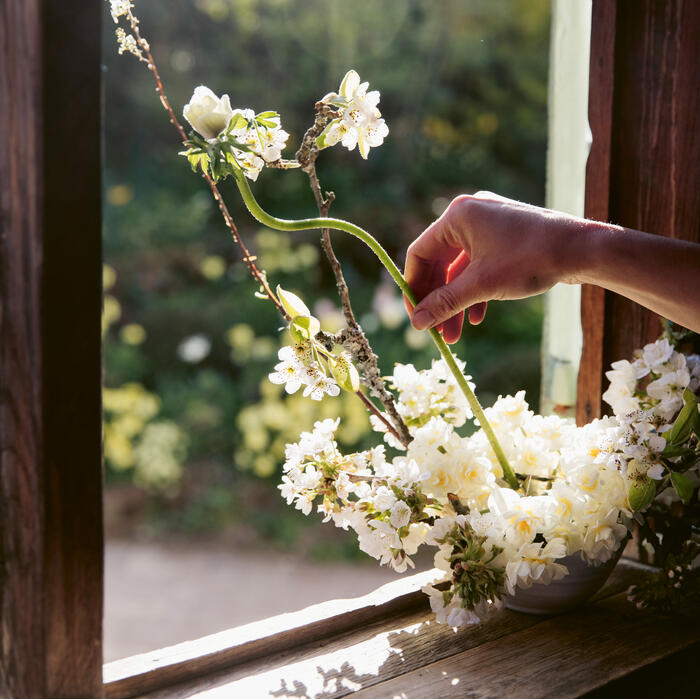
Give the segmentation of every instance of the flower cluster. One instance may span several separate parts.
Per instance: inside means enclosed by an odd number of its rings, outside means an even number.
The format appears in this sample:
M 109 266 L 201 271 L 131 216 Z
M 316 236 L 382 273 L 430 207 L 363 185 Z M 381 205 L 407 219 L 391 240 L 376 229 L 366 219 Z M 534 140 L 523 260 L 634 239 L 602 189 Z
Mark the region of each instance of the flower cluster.
M 279 351 L 278 356 L 281 361 L 274 367 L 275 371 L 269 374 L 269 380 L 275 384 L 284 384 L 286 392 L 292 394 L 304 385 L 303 395 L 319 401 L 325 395 L 336 396 L 340 393 L 340 388 L 335 380 L 327 375 L 322 364 L 315 356 L 312 341 L 308 340 L 303 340 L 294 345 L 282 347 Z
M 180 154 L 187 157 L 193 169 L 199 168 L 209 172 L 215 181 L 239 170 L 254 182 L 264 166 L 272 163 L 281 164 L 282 153 L 289 135 L 281 126 L 279 114 L 271 110 L 257 114 L 251 109 L 232 109 L 227 93 L 219 97 L 210 89 L 203 85 L 197 87 L 182 113 L 195 132 L 186 143 L 188 149 Z M 330 93 L 320 102 L 332 108 L 339 116 L 331 120 L 316 141 L 319 150 L 340 142 L 351 151 L 357 145 L 363 158 L 367 158 L 370 148 L 380 146 L 389 131 L 376 106 L 379 101 L 379 91 L 367 92 L 368 82 L 361 83 L 357 73 L 352 69 L 345 75 L 340 88 L 340 94 Z M 119 52 L 138 50 L 136 43 L 132 48 L 129 37 L 119 37 Z M 113 17 L 119 17 L 114 12 L 128 12 L 128 1 L 113 0 Z M 284 161 L 284 167 L 299 167 L 297 161 Z
M 700 387 L 700 356 L 693 354 L 687 356 L 675 350 L 665 337 L 638 350 L 633 361 L 623 360 L 613 363 L 612 370 L 606 373 L 611 385 L 602 397 L 612 408 L 619 420 L 619 432 L 611 451 L 600 457 L 619 469 L 626 478 L 630 489 L 630 498 L 640 508 L 652 501 L 660 488 L 665 499 L 688 501 L 698 481 L 697 465 L 690 465 L 698 455 L 697 435 L 700 430 L 696 393 Z
M 622 360 L 612 363 L 612 370 L 607 372 L 606 376 L 610 381 L 610 386 L 602 397 L 611 407 L 616 415 L 621 417 L 642 410 L 652 409 L 654 415 L 668 422 L 675 416 L 683 404 L 682 394 L 686 388 L 695 393 L 700 386 L 700 356 L 693 354 L 687 356 L 676 351 L 665 337 L 638 350 L 634 361 Z
M 150 47 L 146 39 L 141 36 L 138 30 L 139 18 L 133 13 L 134 3 L 130 0 L 109 0 L 110 6 L 110 13 L 115 24 L 119 24 L 120 18 L 124 17 L 126 24 L 130 26 L 136 35 L 126 32 L 124 28 L 118 26 L 115 32 L 119 54 L 129 53 L 135 56 L 145 63 L 149 61 L 144 57 L 143 50 L 148 51 Z
M 359 388 L 359 375 L 347 353 L 343 351 L 335 353 L 316 338 L 320 330 L 320 321 L 312 316 L 306 304 L 296 295 L 278 286 L 277 293 L 282 305 L 290 317 L 289 331 L 294 344 L 282 347 L 278 354 L 280 361 L 268 377 L 272 383 L 285 385 L 286 392 L 292 394 L 304 385 L 303 395 L 308 396 L 315 400 L 321 400 L 324 395 L 337 396 L 342 388 L 348 391 L 357 392 Z
M 466 399 L 444 360 L 433 360 L 430 370 L 418 370 L 411 364 L 395 364 L 393 376 L 387 377 L 391 388 L 398 392 L 397 410 L 406 425 L 411 429 L 421 428 L 433 418 L 439 417 L 443 422 L 455 427 L 461 427 L 472 415 Z M 384 433 L 384 438 L 389 445 L 398 449 L 404 449 L 391 433 L 386 433 L 386 424 L 373 415 L 370 421 L 374 430 Z M 464 362 L 457 361 L 460 370 L 464 370 Z M 473 390 L 475 384 L 469 382 Z
M 199 136 L 193 135 L 187 143 L 189 149 L 181 154 L 186 156 L 195 171 L 198 166 L 204 171 L 209 170 L 215 180 L 230 173 L 232 168 L 242 170 L 248 178 L 255 181 L 263 167 L 267 164 L 279 161 L 289 135 L 281 126 L 279 114 L 273 111 L 267 111 L 256 115 L 252 109 L 232 109 L 227 93 L 219 97 L 207 86 L 197 86 L 182 114 Z
M 538 416 L 530 410 L 521 391 L 515 396 L 500 397 L 486 412 L 512 465 L 516 465 L 523 484 L 521 491 L 504 488 L 502 469 L 482 429 L 467 438 L 455 431 L 468 414 L 439 362 L 421 373 L 408 365 L 397 366 L 393 381 L 399 389 L 399 410 L 408 418 L 413 439 L 403 455 L 387 461 L 383 447 L 358 455 L 343 456 L 326 432 L 322 449 L 318 429 L 296 445 L 290 445 L 282 489 L 288 500 L 309 513 L 313 500 L 323 495 L 317 508 L 341 527 L 352 527 L 358 534 L 361 549 L 399 570 L 421 542 L 438 547 L 434 564 L 446 574 L 447 589 L 426 588 L 438 620 L 456 626 L 476 621 L 488 602 L 536 583 L 546 584 L 567 574 L 563 558 L 575 554 L 595 566 L 615 556 L 628 532 L 623 520 L 631 516 L 623 474 L 600 455 L 612 453 L 620 428 L 615 419 L 601 419 L 579 429 L 568 419 Z M 304 447 L 314 441 L 318 451 L 313 455 Z
M 306 514 L 310 513 L 314 503 L 326 519 L 345 529 L 351 528 L 357 533 L 360 549 L 400 572 L 413 565 L 410 555 L 414 554 L 422 543 L 434 518 L 442 508 L 426 496 L 421 487 L 422 477 L 415 461 L 397 458 L 388 463 L 382 446 L 363 452 L 346 455 L 341 454 L 334 437 L 339 420 L 316 421 L 313 432 L 301 434 L 299 442 L 287 445 L 280 491 L 287 502 Z
M 118 23 L 121 16 L 128 16 L 133 8 L 133 2 L 130 0 L 110 0 L 110 11 L 112 18 L 115 23 Z
M 595 567 L 616 556 L 627 536 L 634 515 L 646 508 L 656 495 L 654 458 L 662 462 L 669 488 L 686 500 L 700 480 L 696 475 L 700 422 L 695 394 L 700 363 L 695 356 L 684 357 L 663 340 L 645 347 L 633 362 L 616 362 L 609 374 L 611 387 L 605 395 L 619 414 L 578 427 L 570 419 L 538 415 L 529 409 L 523 392 L 500 398 L 484 412 L 521 484 L 520 490 L 505 488 L 501 466 L 483 429 L 465 437 L 457 431 L 472 414 L 443 362 L 434 362 L 429 370 L 416 370 L 412 365 L 396 365 L 391 385 L 397 392 L 397 407 L 413 438 L 402 456 L 387 460 L 383 445 L 364 453 L 343 456 L 331 436 L 336 423 L 303 435 L 300 444 L 288 446 L 282 490 L 289 502 L 308 513 L 319 496 L 318 510 L 340 527 L 355 529 L 362 550 L 401 571 L 410 562 L 409 557 L 421 543 L 436 546 L 435 565 L 445 576 L 425 588 L 438 621 L 457 626 L 477 621 L 491 602 L 534 584 L 547 584 L 567 575 L 566 557 L 576 556 Z M 649 482 L 653 485 L 640 497 L 641 484 Z
M 118 52 L 120 55 L 124 53 L 130 53 L 140 58 L 142 57 L 142 52 L 135 38 L 132 34 L 127 34 L 123 28 L 120 27 L 116 29 L 116 34 L 118 45 Z
M 338 93 L 329 93 L 323 98 L 322 102 L 337 109 L 340 115 L 331 121 L 317 139 L 316 143 L 320 149 L 332 146 L 340 142 L 349 150 L 353 150 L 357 145 L 362 158 L 367 159 L 370 148 L 381 145 L 389 130 L 377 107 L 381 95 L 377 90 L 368 92 L 369 82 L 361 82 L 357 71 L 351 70 L 343 78 Z

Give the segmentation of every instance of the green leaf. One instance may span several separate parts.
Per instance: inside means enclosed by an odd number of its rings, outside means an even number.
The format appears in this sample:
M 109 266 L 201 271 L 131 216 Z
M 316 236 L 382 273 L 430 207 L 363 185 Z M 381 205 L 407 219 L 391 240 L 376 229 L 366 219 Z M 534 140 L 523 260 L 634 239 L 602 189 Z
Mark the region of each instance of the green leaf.
M 209 159 L 206 153 L 203 153 L 199 148 L 192 148 L 187 151 L 179 154 L 187 157 L 189 163 L 193 171 L 196 172 L 198 167 L 201 167 L 202 171 L 206 172 L 209 163 Z
M 693 451 L 689 448 L 680 446 L 675 446 L 668 444 L 660 454 L 664 457 L 670 458 L 688 455 Z
M 340 120 L 334 119 L 326 126 L 322 132 L 316 139 L 316 144 L 320 151 L 321 150 L 332 145 L 327 142 L 327 138 L 329 133 L 336 125 Z
M 639 511 L 650 503 L 654 498 L 656 494 L 656 485 L 653 480 L 646 478 L 643 480 L 637 481 L 633 483 L 629 490 L 628 495 L 629 504 L 632 511 Z
M 300 343 L 312 339 L 320 330 L 320 322 L 314 316 L 298 316 L 292 319 L 290 326 L 290 333 L 295 342 Z
M 671 472 L 671 481 L 678 495 L 684 503 L 688 503 L 692 497 L 694 489 L 692 482 L 689 477 L 685 474 L 677 472 Z
M 268 119 L 272 118 L 279 117 L 279 113 L 275 111 L 271 110 L 267 111 L 265 111 L 260 113 L 256 115 L 256 119 Z
M 276 293 L 279 298 L 282 305 L 291 318 L 294 318 L 298 316 L 311 316 L 309 309 L 299 296 L 282 288 L 280 285 L 277 285 Z
M 200 154 L 192 154 L 187 156 L 188 160 L 193 171 L 196 172 L 199 165 L 200 159 Z
M 669 440 L 672 444 L 677 445 L 681 444 L 689 438 L 692 431 L 697 429 L 698 416 L 697 399 L 694 393 L 686 388 L 683 395 L 684 405 L 670 431 Z
M 242 114 L 238 113 L 233 115 L 226 130 L 226 133 L 229 133 L 234 130 L 249 126 L 248 125 L 248 121 Z
M 353 393 L 358 391 L 360 383 L 359 378 L 359 373 L 352 363 L 344 355 L 334 356 L 329 358 L 329 365 L 334 378 L 342 389 Z
M 267 128 L 274 128 L 278 126 L 279 125 L 275 122 L 268 119 L 258 117 L 257 119 L 256 117 L 256 122 L 260 125 Z

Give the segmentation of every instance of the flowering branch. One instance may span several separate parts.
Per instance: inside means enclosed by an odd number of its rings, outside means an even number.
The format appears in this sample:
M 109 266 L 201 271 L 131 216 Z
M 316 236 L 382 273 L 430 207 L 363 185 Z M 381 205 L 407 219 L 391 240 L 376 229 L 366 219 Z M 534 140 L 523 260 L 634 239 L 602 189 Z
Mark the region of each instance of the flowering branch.
M 185 116 L 201 135 L 188 139 L 169 103 L 147 41 L 141 36 L 131 0 L 110 0 L 112 16 L 116 23 L 120 16 L 126 16 L 134 35 L 127 36 L 122 28 L 117 30 L 120 54 L 127 50 L 147 64 L 154 76 L 161 101 L 188 150 L 183 153 L 195 171 L 199 166 L 253 276 L 284 318 L 294 324 L 295 317 L 269 287 L 265 274 L 255 266 L 253 257 L 243 243 L 215 182 L 222 176 L 233 175 L 246 206 L 257 220 L 273 229 L 288 231 L 334 228 L 352 234 L 369 246 L 409 300 L 416 305 L 415 295 L 396 265 L 384 249 L 370 234 L 354 224 L 339 219 L 320 217 L 294 221 L 276 218 L 266 213 L 255 200 L 246 178 L 256 179 L 263 165 L 281 160 L 280 136 L 285 141 L 288 134 L 281 130 L 277 112 L 266 112 L 255 116 L 251 110 L 232 110 L 227 94 L 220 99 L 205 87 L 199 87 L 184 111 Z M 376 107 L 380 97 L 377 91 L 367 93 L 367 83 L 361 83 L 356 71 L 348 71 L 337 93 L 330 93 L 321 100 L 320 116 L 311 131 L 300 164 L 311 170 L 312 189 L 326 212 L 330 202 L 321 198 L 314 162 L 316 151 L 342 141 L 351 150 L 357 145 L 362 157 L 367 158 L 370 148 L 381 144 L 388 130 Z M 446 343 L 438 331 L 430 329 L 430 334 L 463 393 L 476 419 L 482 428 L 501 467 L 505 480 L 512 489 L 518 489 L 519 483 L 478 401 Z M 369 344 L 357 323 L 348 329 L 353 354 L 358 360 L 372 392 L 385 399 L 388 395 Z M 315 357 L 314 346 L 309 347 L 304 344 L 302 350 L 313 354 L 309 365 L 301 364 L 311 371 L 315 383 L 307 385 L 305 392 L 313 397 L 336 391 Z M 330 358 L 329 368 L 340 367 L 348 388 L 356 391 L 355 380 L 345 358 Z M 411 439 L 391 400 L 387 399 L 387 412 L 392 407 L 401 441 L 405 446 Z M 299 339 L 311 340 L 312 317 L 305 315 L 303 327 L 298 325 Z M 279 371 L 279 381 L 285 381 L 285 373 L 299 370 L 294 363 L 283 362 L 284 369 Z M 312 144 L 309 139 L 321 129 Z M 299 382 L 294 378 L 290 383 L 296 386 Z
M 174 125 L 183 144 L 188 141 L 187 135 L 183 127 L 177 118 L 169 102 L 155 61 L 150 50 L 150 43 L 141 36 L 138 17 L 132 13 L 133 4 L 128 0 L 116 0 L 112 5 L 112 15 L 116 23 L 120 15 L 124 15 L 129 23 L 134 35 L 126 35 L 121 28 L 116 31 L 119 44 L 119 53 L 130 52 L 143 62 L 152 73 L 156 84 L 156 89 L 163 107 L 168 112 L 170 123 Z M 251 274 L 261 287 L 262 292 L 273 304 L 285 320 L 290 320 L 282 305 L 269 286 L 265 271 L 258 268 L 255 263 L 256 256 L 252 255 L 242 239 L 215 182 L 206 170 L 202 170 L 202 175 L 210 189 L 235 242 L 241 251 L 242 258 L 248 267 Z
M 325 229 L 323 233 L 322 245 L 336 277 L 338 289 L 348 322 L 360 351 L 353 354 L 359 359 L 363 377 L 371 390 L 378 397 L 396 425 L 391 424 L 369 399 L 360 390 L 356 392 L 370 413 L 376 416 L 405 447 L 411 439 L 407 428 L 396 410 L 393 397 L 386 389 L 377 364 L 376 356 L 372 351 L 367 339 L 355 318 L 350 305 L 349 295 L 339 262 L 331 246 L 329 231 Z M 130 25 L 133 35 L 126 35 L 123 29 L 117 29 L 120 54 L 127 51 L 136 56 L 152 72 L 160 100 L 184 145 L 188 145 L 189 141 L 185 130 L 177 118 L 169 102 L 155 61 L 150 50 L 150 45 L 140 34 L 138 17 L 132 13 L 133 4 L 128 0 L 116 0 L 112 5 L 115 22 L 122 13 Z M 335 116 L 335 111 L 319 102 L 316 123 L 305 135 L 303 145 L 297 156 L 297 162 L 279 159 L 269 164 L 280 169 L 287 169 L 302 166 L 309 175 L 312 190 L 318 204 L 321 215 L 325 216 L 334 197 L 331 192 L 322 197 L 314 162 L 319 150 L 314 141 L 322 132 L 331 116 Z M 256 256 L 252 255 L 242 239 L 226 205 L 216 183 L 206 168 L 202 168 L 202 175 L 209 187 L 235 242 L 241 251 L 243 260 L 264 294 L 274 305 L 284 320 L 291 321 L 291 317 L 269 285 L 265 271 L 255 265 Z
M 363 391 L 359 390 L 356 393 L 362 401 L 369 412 L 385 425 L 388 431 L 400 442 L 406 446 L 403 436 L 398 433 L 396 429 L 378 409 L 370 399 L 364 395 Z
M 346 321 L 349 337 L 340 343 L 349 350 L 359 366 L 362 380 L 369 388 L 371 393 L 377 397 L 389 415 L 393 425 L 367 400 L 365 404 L 372 413 L 378 417 L 404 446 L 408 445 L 412 439 L 408 429 L 396 408 L 394 397 L 387 389 L 378 366 L 377 358 L 362 328 L 356 319 L 352 308 L 348 289 L 340 263 L 332 247 L 329 228 L 322 228 L 321 244 L 336 279 L 336 285 Z M 295 158 L 303 171 L 307 173 L 309 180 L 321 217 L 327 217 L 329 208 L 335 197 L 334 193 L 328 192 L 323 195 L 316 171 L 315 164 L 319 151 L 316 141 L 331 120 L 338 117 L 338 111 L 322 100 L 315 104 L 316 116 L 314 123 L 305 133 Z

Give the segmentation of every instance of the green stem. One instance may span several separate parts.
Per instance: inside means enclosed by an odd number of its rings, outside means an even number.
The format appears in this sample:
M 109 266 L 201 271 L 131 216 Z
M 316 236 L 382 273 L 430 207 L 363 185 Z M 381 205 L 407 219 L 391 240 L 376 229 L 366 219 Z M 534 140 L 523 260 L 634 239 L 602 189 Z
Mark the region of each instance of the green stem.
M 376 255 L 413 306 L 417 303 L 417 299 L 401 272 L 388 254 L 374 237 L 363 229 L 349 222 L 340 219 L 320 217 L 295 220 L 289 220 L 276 218 L 264 211 L 255 198 L 243 173 L 237 171 L 234 176 L 242 198 L 253 217 L 263 224 L 273 229 L 285 231 L 296 231 L 312 229 L 330 228 L 347 232 L 363 241 Z M 487 419 L 479 402 L 460 369 L 452 352 L 440 333 L 434 328 L 428 331 L 466 398 L 473 413 L 487 437 L 503 471 L 504 477 L 510 487 L 517 490 L 519 484 L 518 479 L 510 466 L 493 430 Z
M 429 332 L 434 342 L 463 392 L 475 417 L 486 435 L 500 465 L 503 471 L 504 477 L 510 487 L 516 491 L 519 486 L 519 482 L 509 463 L 503 450 L 477 398 L 459 367 L 452 352 L 441 334 L 435 328 L 431 328 Z M 415 305 L 415 299 L 410 299 L 411 303 Z

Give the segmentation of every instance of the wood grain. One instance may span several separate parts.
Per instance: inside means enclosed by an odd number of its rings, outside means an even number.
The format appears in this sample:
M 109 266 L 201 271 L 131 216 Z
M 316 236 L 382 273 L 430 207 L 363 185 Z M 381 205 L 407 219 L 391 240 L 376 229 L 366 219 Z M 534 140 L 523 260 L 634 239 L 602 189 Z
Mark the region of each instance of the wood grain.
M 659 235 L 700 242 L 700 75 L 700 45 L 697 40 L 697 31 L 700 24 L 700 3 L 684 0 L 665 1 L 643 0 L 643 2 L 619 2 L 618 21 L 626 30 L 618 32 L 616 48 L 615 97 L 610 173 L 610 219 L 625 226 Z M 605 366 L 622 357 L 631 357 L 632 350 L 656 339 L 661 331 L 660 320 L 656 315 L 617 295 L 607 294 L 609 312 L 606 316 Z
M 193 678 L 197 678 L 261 657 L 267 659 L 304 644 L 321 644 L 336 635 L 358 627 L 364 627 L 416 609 L 425 610 L 428 598 L 419 589 L 435 577 L 435 571 L 410 576 L 385 585 L 370 594 L 353 599 L 333 600 L 311 606 L 303 610 L 273 617 L 202 638 L 106 664 L 104 668 L 105 697 L 132 697 Z
M 586 169 L 585 200 L 584 214 L 586 218 L 607 222 L 609 217 L 610 157 L 613 117 L 614 75 L 617 5 L 616 0 L 594 0 L 592 7 L 589 81 L 588 119 L 592 135 L 592 142 Z M 576 420 L 579 425 L 583 425 L 600 416 L 604 366 L 603 361 L 605 313 L 605 290 L 591 285 L 582 285 L 581 297 L 582 351 L 578 374 Z
M 100 4 L 87 0 L 5 0 L 0 6 L 0 222 L 0 329 L 2 336 L 0 355 L 0 583 L 1 597 L 0 695 L 12 697 L 101 697 L 102 646 L 101 391 L 101 221 L 100 104 Z
M 451 656 L 370 688 L 352 694 L 347 697 L 460 698 L 500 697 L 507 698 L 580 697 L 607 683 L 698 642 L 700 635 L 698 609 L 672 618 L 632 609 L 623 593 L 589 606 L 577 613 L 553 618 L 478 647 Z
M 700 17 L 700 3 L 687 0 L 593 0 L 589 108 L 593 142 L 587 168 L 585 213 L 588 218 L 607 221 L 654 234 L 700 242 L 700 73 L 700 45 L 696 40 Z M 614 360 L 631 357 L 632 351 L 657 338 L 662 328 L 658 316 L 621 296 L 595 288 L 584 287 L 582 298 L 582 320 L 584 343 L 578 386 L 577 419 L 581 424 L 605 412 L 599 399 L 607 384 L 603 373 Z
M 225 651 L 228 667 L 217 672 L 202 674 L 185 682 L 168 682 L 167 673 L 159 673 L 160 687 L 154 687 L 143 673 L 140 690 L 134 682 L 129 686 L 130 694 L 152 697 L 190 697 L 209 694 L 230 697 L 274 697 L 278 696 L 341 697 L 358 689 L 370 687 L 438 660 L 506 636 L 542 621 L 543 617 L 522 615 L 506 610 L 494 611 L 483 624 L 454 632 L 451 628 L 436 624 L 427 606 L 427 598 L 421 594 L 423 605 L 417 608 L 413 603 L 406 609 L 378 615 L 373 622 L 364 622 L 355 615 L 363 606 L 360 602 L 350 607 L 343 620 L 336 619 L 336 629 L 320 638 L 299 626 L 294 638 L 286 640 L 286 649 L 268 648 L 266 653 L 250 660 L 230 649 Z M 614 572 L 604 590 L 598 594 L 601 598 L 623 591 L 639 574 L 639 569 L 630 563 L 622 563 Z M 196 656 L 198 647 L 209 645 L 209 654 L 213 653 L 214 638 L 205 638 L 204 644 L 193 642 L 162 652 L 172 657 L 176 653 Z M 109 683 L 107 693 L 115 696 L 126 687 Z M 310 620 L 319 621 L 318 605 L 306 612 Z M 259 623 L 273 634 L 277 623 L 273 620 Z M 385 586 L 382 594 L 388 602 L 392 590 Z M 237 631 L 233 630 L 227 633 L 231 638 Z M 420 578 L 410 577 L 419 584 Z

